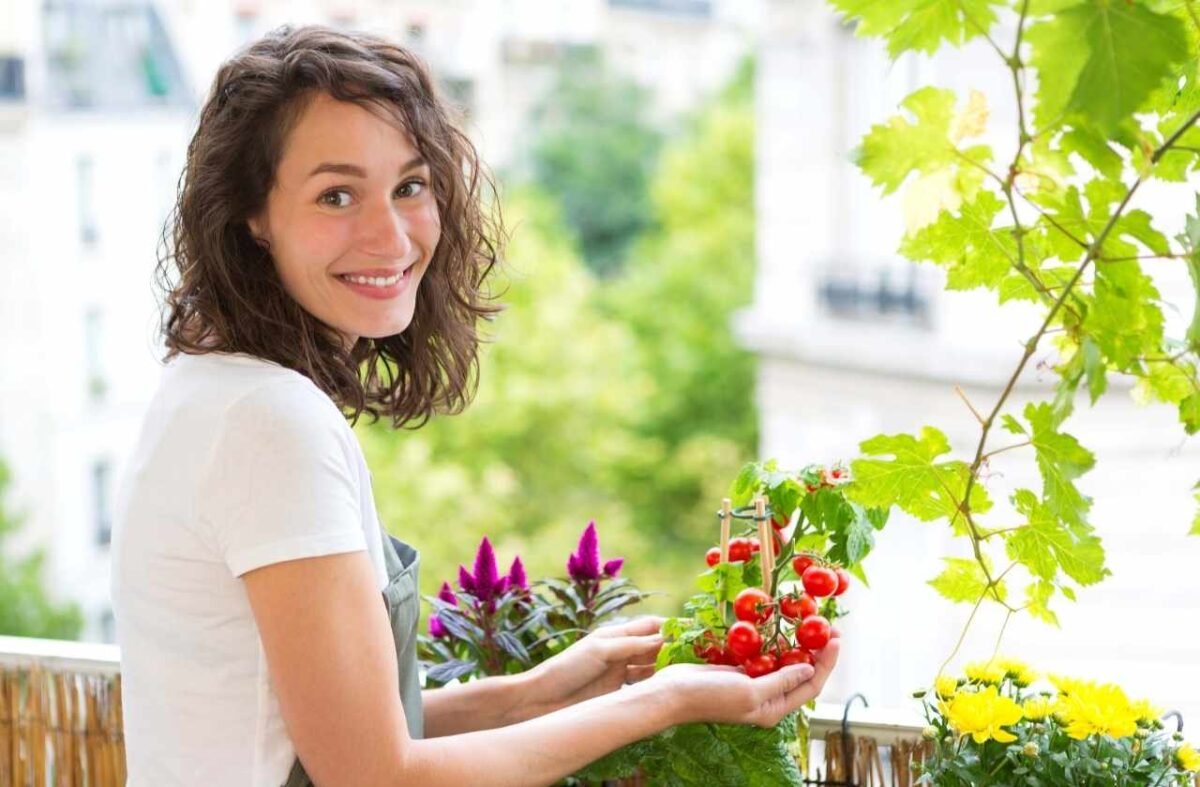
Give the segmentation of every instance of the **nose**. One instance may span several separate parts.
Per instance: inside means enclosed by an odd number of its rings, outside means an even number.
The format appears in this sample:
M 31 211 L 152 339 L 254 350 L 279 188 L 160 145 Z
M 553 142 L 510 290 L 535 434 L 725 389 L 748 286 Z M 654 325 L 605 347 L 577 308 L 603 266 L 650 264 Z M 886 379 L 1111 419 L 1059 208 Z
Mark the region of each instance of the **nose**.
M 371 256 L 397 261 L 406 261 L 411 257 L 412 247 L 407 217 L 391 200 L 374 201 L 362 216 L 361 233 L 361 247 L 363 252 Z

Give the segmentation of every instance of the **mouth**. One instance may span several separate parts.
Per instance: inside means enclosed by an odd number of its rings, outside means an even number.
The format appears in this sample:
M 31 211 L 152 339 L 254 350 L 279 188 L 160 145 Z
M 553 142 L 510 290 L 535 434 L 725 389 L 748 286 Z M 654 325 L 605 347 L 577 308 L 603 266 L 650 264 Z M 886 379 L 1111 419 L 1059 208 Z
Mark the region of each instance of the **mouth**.
M 343 274 L 336 274 L 335 278 L 344 284 L 353 291 L 359 294 L 376 299 L 387 299 L 397 296 L 406 290 L 412 278 L 415 263 L 400 271 L 383 269 L 361 273 Z

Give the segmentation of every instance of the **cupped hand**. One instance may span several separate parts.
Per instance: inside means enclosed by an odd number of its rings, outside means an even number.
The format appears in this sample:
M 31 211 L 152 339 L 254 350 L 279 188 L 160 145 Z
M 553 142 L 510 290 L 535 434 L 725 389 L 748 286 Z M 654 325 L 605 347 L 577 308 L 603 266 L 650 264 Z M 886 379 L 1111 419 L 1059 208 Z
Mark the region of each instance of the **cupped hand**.
M 624 623 L 605 626 L 593 631 L 563 651 L 532 669 L 532 691 L 528 698 L 536 708 L 536 713 L 544 713 L 614 691 L 627 683 L 635 683 L 653 675 L 655 660 L 663 642 L 660 632 L 664 618 L 647 616 Z
M 713 722 L 773 726 L 785 717 L 819 695 L 835 665 L 840 651 L 840 640 L 835 636 L 818 656 L 814 666 L 802 665 L 789 666 L 762 677 L 751 678 L 735 667 L 694 664 L 671 665 L 658 672 L 647 686 L 663 681 L 659 688 L 675 703 L 684 722 Z

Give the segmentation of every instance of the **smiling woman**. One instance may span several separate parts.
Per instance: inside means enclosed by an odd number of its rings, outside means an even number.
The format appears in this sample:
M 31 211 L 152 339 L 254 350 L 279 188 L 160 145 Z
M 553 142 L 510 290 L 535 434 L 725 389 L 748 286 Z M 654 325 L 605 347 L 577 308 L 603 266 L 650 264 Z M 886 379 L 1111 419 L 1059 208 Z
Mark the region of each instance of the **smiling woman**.
M 705 720 L 771 725 L 817 694 L 837 658 L 836 640 L 817 665 L 789 668 L 759 680 L 719 666 L 675 665 L 653 674 L 661 620 L 648 618 L 594 632 L 529 672 L 421 692 L 416 657 L 418 551 L 380 526 L 364 456 L 348 420 L 366 412 L 401 427 L 466 406 L 478 348 L 477 319 L 491 313 L 483 281 L 497 258 L 499 228 L 486 211 L 481 188 L 487 181 L 468 139 L 456 129 L 420 61 L 384 40 L 316 27 L 269 34 L 221 66 L 190 146 L 169 246 L 158 269 L 166 290 L 163 331 L 168 350 L 165 368 L 122 479 L 113 532 L 112 595 L 121 663 L 128 787 L 387 787 L 404 784 L 509 787 L 550 784 L 605 754 L 676 723 Z

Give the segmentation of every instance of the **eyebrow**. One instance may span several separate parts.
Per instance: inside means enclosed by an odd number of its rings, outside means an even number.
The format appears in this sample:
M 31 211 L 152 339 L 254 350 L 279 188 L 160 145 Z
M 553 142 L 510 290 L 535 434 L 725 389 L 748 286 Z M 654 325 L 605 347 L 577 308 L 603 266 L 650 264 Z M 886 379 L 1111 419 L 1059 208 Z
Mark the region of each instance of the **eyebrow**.
M 366 171 L 360 166 L 348 163 L 326 162 L 320 164 L 310 172 L 308 178 L 325 173 L 332 173 L 361 178 L 367 178 Z M 402 175 L 427 163 L 422 156 L 418 155 L 401 167 L 400 174 Z

